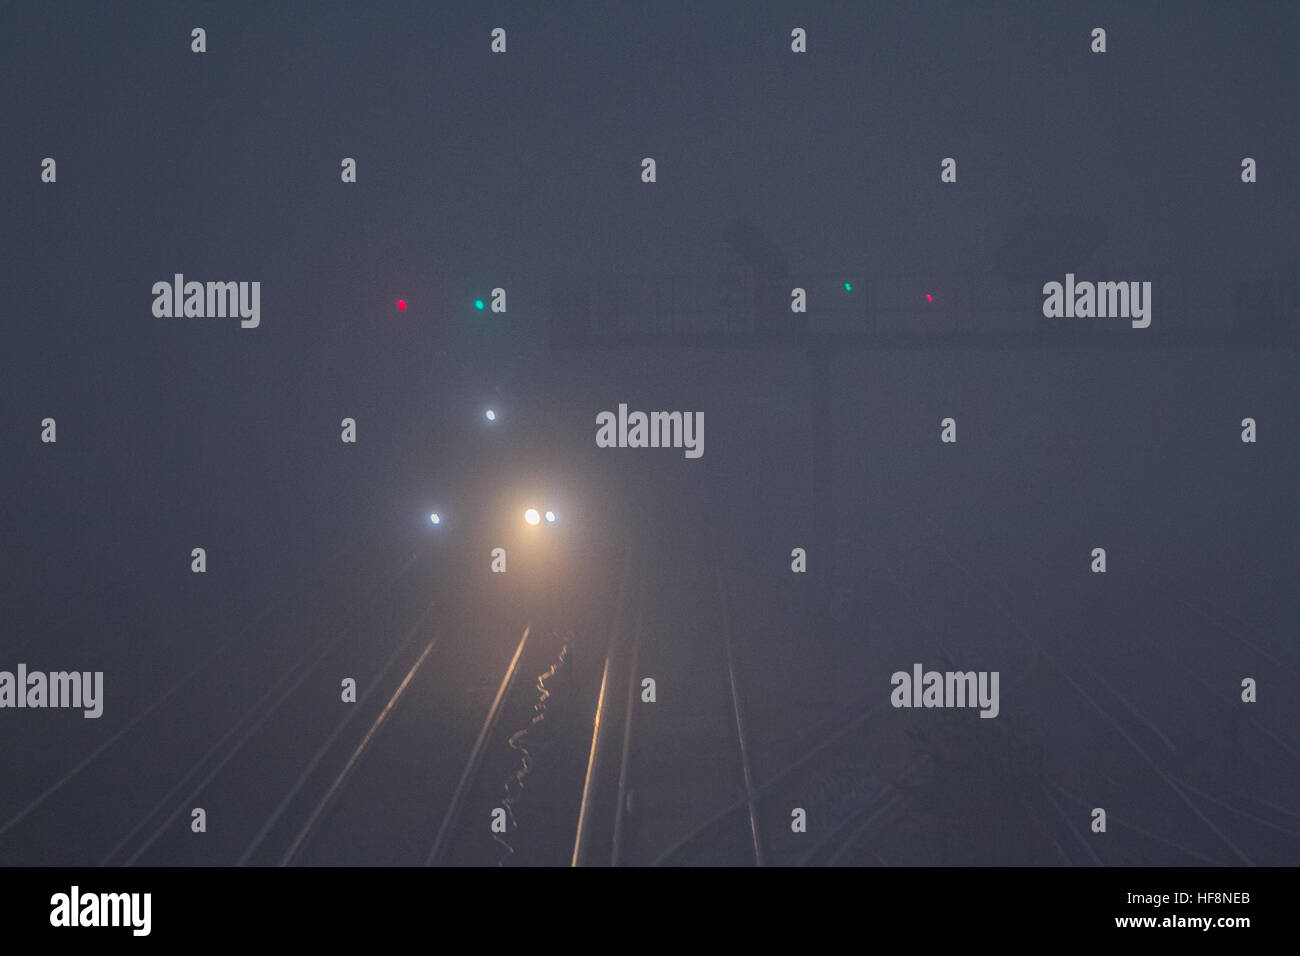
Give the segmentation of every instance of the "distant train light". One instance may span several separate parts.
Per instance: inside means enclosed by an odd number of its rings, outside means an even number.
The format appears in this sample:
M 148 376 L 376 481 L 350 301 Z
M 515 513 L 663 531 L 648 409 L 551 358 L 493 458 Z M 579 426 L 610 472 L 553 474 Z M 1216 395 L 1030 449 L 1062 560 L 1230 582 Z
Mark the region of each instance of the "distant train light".
M 429 517 L 432 525 L 438 525 L 442 522 L 439 514 L 435 512 L 436 513 L 431 513 Z
M 555 512 L 549 510 L 545 512 L 545 520 L 549 523 L 554 523 L 556 520 Z
M 525 513 L 524 517 L 526 522 L 530 525 L 536 525 L 541 521 L 540 516 L 537 510 L 530 508 Z
M 496 420 L 496 414 L 494 410 L 488 409 L 485 413 L 485 418 L 490 422 Z

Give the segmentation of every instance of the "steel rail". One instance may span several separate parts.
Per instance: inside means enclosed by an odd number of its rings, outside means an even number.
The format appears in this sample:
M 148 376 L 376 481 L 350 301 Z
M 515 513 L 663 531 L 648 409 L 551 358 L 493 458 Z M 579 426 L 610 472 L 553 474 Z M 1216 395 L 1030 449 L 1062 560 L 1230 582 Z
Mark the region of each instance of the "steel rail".
M 632 733 L 635 707 L 641 628 L 637 627 L 632 638 L 631 659 L 629 664 L 624 729 L 622 743 L 610 860 L 611 866 L 619 866 L 621 861 L 625 814 L 626 816 Z M 643 576 L 640 598 L 638 621 L 644 616 L 647 587 Z
M 732 707 L 737 733 L 747 805 L 751 838 L 756 866 L 763 867 L 765 863 L 758 812 L 758 796 L 753 777 L 749 751 L 744 728 L 743 710 L 738 689 L 727 609 L 726 594 L 721 575 L 721 555 L 717 554 L 714 567 L 722 618 L 722 634 L 727 666 Z
M 614 633 L 611 637 L 605 659 L 595 715 L 593 721 L 592 739 L 582 793 L 580 800 L 577 827 L 570 864 L 573 868 L 586 865 L 590 845 L 594 795 L 600 767 L 600 756 L 603 750 L 602 744 L 606 738 L 603 732 L 607 726 L 604 718 L 609 699 L 611 685 L 610 676 L 614 658 L 620 646 L 628 583 L 631 578 L 631 552 L 625 552 L 624 563 L 625 571 L 621 579 L 619 594 L 616 604 Z
M 359 761 L 365 750 L 397 704 L 417 672 L 437 643 L 437 635 L 428 644 L 407 673 L 350 757 L 319 801 L 280 860 L 278 866 L 289 866 L 309 836 L 326 808 Z M 354 707 L 321 747 L 290 790 L 244 852 L 237 865 L 244 865 L 265 837 L 347 724 L 356 711 Z M 361 705 L 406 647 L 409 639 L 424 621 L 428 613 L 427 607 L 395 651 L 379 675 L 363 695 L 357 706 Z
M 461 803 L 483 757 L 485 743 L 499 717 L 501 706 L 514 680 L 520 659 L 530 633 L 531 624 L 525 626 L 522 636 L 487 715 L 453 795 L 433 845 L 425 861 L 426 866 L 434 866 L 445 849 L 448 835 L 459 814 Z
M 172 813 L 156 828 L 152 834 L 122 865 L 131 866 L 158 840 L 199 794 L 227 765 L 343 640 L 347 634 L 345 627 L 340 629 L 324 644 L 318 654 L 304 666 L 293 668 L 286 675 L 286 679 L 296 672 L 298 676 L 285 686 L 280 682 L 271 685 L 243 716 L 194 763 L 191 768 L 145 816 L 105 856 L 99 865 L 108 867 L 114 857 L 123 852 L 134 836 L 154 818 L 186 783 L 234 737 L 234 743 L 204 777 L 176 806 Z M 408 571 L 417 557 L 413 554 L 411 559 L 403 559 L 396 569 L 377 578 L 371 590 L 387 589 Z

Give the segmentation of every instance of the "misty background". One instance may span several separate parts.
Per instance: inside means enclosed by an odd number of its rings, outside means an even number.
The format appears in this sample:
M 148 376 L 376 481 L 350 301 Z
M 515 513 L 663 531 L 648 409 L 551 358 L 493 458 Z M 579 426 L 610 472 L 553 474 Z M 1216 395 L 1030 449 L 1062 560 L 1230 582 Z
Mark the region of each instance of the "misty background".
M 1125 786 L 1144 764 L 1058 676 L 1089 674 L 1160 727 L 1185 778 L 1216 793 L 1239 791 L 1300 817 L 1297 723 L 1297 370 L 1294 334 L 1298 253 L 1296 7 L 1289 4 L 853 4 L 557 4 L 139 4 L 123 8 L 12 3 L 0 7 L 0 186 L 4 339 L 0 360 L 0 668 L 106 670 L 105 718 L 35 711 L 0 713 L 7 811 L 15 811 L 201 656 L 200 635 L 243 620 L 342 547 L 360 571 L 369 549 L 428 538 L 429 511 L 449 513 L 452 529 L 489 527 L 525 488 L 547 487 L 575 520 L 568 587 L 592 616 L 612 602 L 614 575 L 579 571 L 624 547 L 694 569 L 653 605 L 703 598 L 720 548 L 755 724 L 786 760 L 802 745 L 792 731 L 889 693 L 888 675 L 913 663 L 1002 672 L 1001 731 L 1047 754 L 1036 776 L 1160 818 L 1152 790 Z M 785 254 L 792 275 L 862 277 L 921 295 L 955 275 L 980 275 L 1024 294 L 1025 312 L 986 321 L 1095 330 L 1098 344 L 1019 343 L 839 348 L 820 366 L 803 345 L 552 347 L 556 281 L 583 275 L 616 284 L 654 275 L 718 281 L 748 267 L 725 233 L 743 220 Z M 1154 280 L 1151 330 L 1117 319 L 1042 319 L 1038 288 L 1072 270 L 1080 281 Z M 242 330 L 237 319 L 154 318 L 151 286 L 180 272 L 190 281 L 261 281 L 261 327 Z M 704 411 L 704 454 L 595 447 L 596 413 L 628 409 Z M 463 530 L 437 566 L 468 580 L 487 567 L 488 537 Z M 56 818 L 10 834 L 13 861 L 41 860 L 62 831 Z M 1216 330 L 1228 344 L 1151 347 L 1142 338 L 1169 328 Z M 1251 716 L 1274 737 L 1229 725 L 1243 676 L 1260 682 Z M 1016 860 L 1014 797 L 988 797 L 1008 859 Z M 893 862 L 963 862 L 941 841 L 895 854 Z M 885 736 L 902 740 L 918 712 L 888 711 Z M 497 286 L 508 292 L 506 315 L 473 308 Z M 808 575 L 789 574 L 791 547 L 808 549 Z M 190 574 L 190 548 L 208 549 L 209 574 Z M 1107 548 L 1108 574 L 1089 573 L 1091 548 Z M 495 26 L 508 29 L 508 54 L 488 53 Z M 939 421 L 956 418 L 958 443 L 939 443 Z M 42 418 L 57 419 L 58 444 L 39 442 Z M 339 442 L 342 418 L 357 419 L 358 444 Z M 939 161 L 957 159 L 958 183 L 939 182 Z M 807 29 L 808 54 L 789 52 L 793 27 Z M 339 182 L 342 158 L 357 159 L 358 183 Z M 1088 51 L 1094 26 L 1107 29 L 1107 53 Z M 1258 160 L 1259 182 L 1240 182 L 1244 156 Z M 1245 416 L 1258 421 L 1258 444 L 1239 441 Z M 39 181 L 45 156 L 58 160 L 57 184 Z M 192 27 L 207 30 L 207 53 L 190 52 Z M 640 182 L 645 156 L 656 158 L 658 182 Z M 83 791 L 81 813 L 114 798 Z

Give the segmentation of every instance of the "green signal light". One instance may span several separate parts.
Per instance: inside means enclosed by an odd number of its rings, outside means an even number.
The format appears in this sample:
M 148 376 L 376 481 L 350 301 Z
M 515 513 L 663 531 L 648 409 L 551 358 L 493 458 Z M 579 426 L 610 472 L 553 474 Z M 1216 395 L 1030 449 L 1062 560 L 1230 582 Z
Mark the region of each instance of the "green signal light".
M 850 282 L 846 282 L 843 284 L 845 291 L 852 291 L 852 285 Z
M 484 301 L 481 299 L 477 299 L 474 301 L 474 305 L 477 310 L 483 310 L 485 307 Z

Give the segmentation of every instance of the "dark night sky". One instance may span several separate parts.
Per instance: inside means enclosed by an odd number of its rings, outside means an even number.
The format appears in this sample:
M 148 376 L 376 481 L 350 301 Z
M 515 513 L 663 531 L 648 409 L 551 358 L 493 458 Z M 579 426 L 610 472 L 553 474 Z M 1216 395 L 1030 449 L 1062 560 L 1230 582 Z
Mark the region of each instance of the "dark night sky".
M 737 265 L 722 230 L 746 216 L 784 250 L 795 273 L 909 274 L 992 273 L 1009 227 L 1025 215 L 1076 216 L 1096 224 L 1103 241 L 1077 268 L 1081 279 L 1156 279 L 1154 325 L 1217 323 L 1213 307 L 1193 316 L 1163 306 L 1183 284 L 1221 288 L 1261 272 L 1288 283 L 1293 322 L 1300 260 L 1300 87 L 1295 68 L 1300 9 L 1295 3 L 804 3 L 292 4 L 0 4 L 0 313 L 0 525 L 10 601 L 79 592 L 95 568 L 154 564 L 202 539 L 235 550 L 245 584 L 332 540 L 335 527 L 418 522 L 448 488 L 503 487 L 531 468 L 567 485 L 571 499 L 611 481 L 650 513 L 706 515 L 752 553 L 771 547 L 776 564 L 807 531 L 822 493 L 808 463 L 809 372 L 798 354 L 681 350 L 565 352 L 547 348 L 551 279 L 568 274 L 712 275 Z M 1213 579 L 1219 553 L 1274 641 L 1294 633 L 1295 518 L 1295 350 L 1177 351 L 1130 349 L 1128 330 L 1105 350 L 841 355 L 831 396 L 838 601 L 853 608 L 862 541 L 883 518 L 870 504 L 890 495 L 925 510 L 937 486 L 951 489 L 950 514 L 976 540 L 1043 544 L 1017 521 L 1013 482 L 997 481 L 1002 521 L 991 535 L 975 525 L 990 503 L 943 470 L 937 420 L 954 413 L 987 473 L 1012 474 L 1170 570 Z M 594 413 L 618 406 L 707 410 L 707 452 L 700 462 L 595 449 Z M 150 286 L 179 272 L 194 280 L 260 280 L 261 327 L 245 330 L 233 319 L 154 318 Z M 1239 465 L 1238 420 L 1252 413 L 1263 423 L 1258 471 Z M 482 407 L 506 409 L 511 444 L 474 444 Z M 499 285 L 509 289 L 509 315 L 477 314 L 468 303 Z M 341 446 L 338 420 L 357 417 L 361 443 Z M 492 27 L 508 28 L 508 55 L 488 54 Z M 39 444 L 39 421 L 58 419 L 58 446 Z M 809 54 L 790 53 L 791 27 L 808 29 Z M 940 184 L 939 161 L 958 158 L 959 183 Z M 1107 28 L 1109 52 L 1088 52 L 1092 27 Z M 343 156 L 357 158 L 358 184 L 338 181 Z M 1241 157 L 1258 160 L 1259 182 L 1240 183 Z M 39 182 L 43 157 L 58 160 L 58 184 Z M 658 183 L 639 182 L 643 156 L 658 160 Z M 191 27 L 207 29 L 207 53 L 190 53 Z

